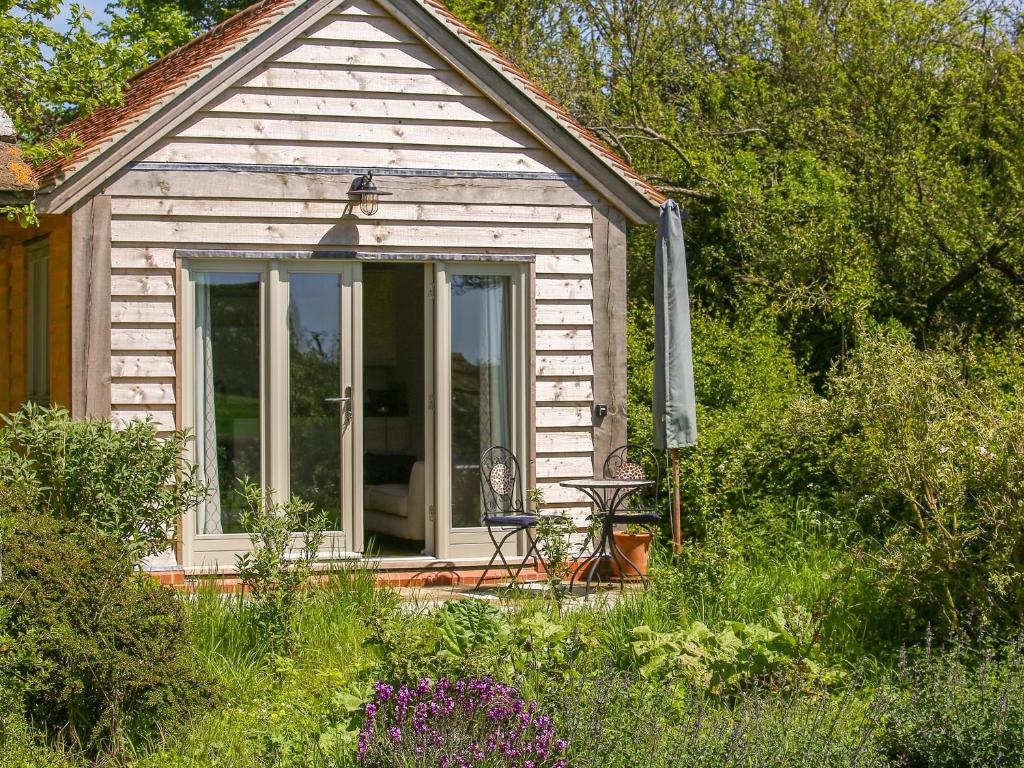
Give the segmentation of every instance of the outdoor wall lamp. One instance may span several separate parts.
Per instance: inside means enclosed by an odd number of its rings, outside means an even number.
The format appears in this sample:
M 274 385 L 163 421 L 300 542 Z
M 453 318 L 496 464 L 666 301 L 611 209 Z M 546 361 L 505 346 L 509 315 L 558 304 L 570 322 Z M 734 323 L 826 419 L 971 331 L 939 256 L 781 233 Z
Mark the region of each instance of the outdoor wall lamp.
M 374 182 L 372 173 L 368 173 L 354 179 L 349 190 L 349 197 L 354 201 L 358 198 L 360 211 L 367 216 L 373 216 L 378 210 L 380 196 L 393 194 L 379 190 Z

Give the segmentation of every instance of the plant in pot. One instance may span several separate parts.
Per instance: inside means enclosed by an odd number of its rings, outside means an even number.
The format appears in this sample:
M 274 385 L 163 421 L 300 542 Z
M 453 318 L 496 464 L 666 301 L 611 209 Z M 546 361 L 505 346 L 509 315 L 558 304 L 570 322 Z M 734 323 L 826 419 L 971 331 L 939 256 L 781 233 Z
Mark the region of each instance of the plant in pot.
M 571 518 L 560 515 L 541 515 L 541 506 L 544 502 L 542 489 L 531 489 L 527 495 L 532 509 L 531 514 L 537 517 L 535 534 L 546 564 L 546 580 L 553 595 L 558 598 L 564 590 L 563 583 L 568 577 L 571 571 L 570 544 L 570 536 L 575 530 L 575 525 Z
M 642 576 L 646 576 L 648 568 L 649 550 L 654 535 L 641 525 L 629 524 L 623 529 L 613 531 L 615 545 L 610 565 L 611 575 L 617 577 L 621 575 L 626 578 Z M 636 570 L 629 564 L 636 565 Z M 630 561 L 626 562 L 623 556 Z

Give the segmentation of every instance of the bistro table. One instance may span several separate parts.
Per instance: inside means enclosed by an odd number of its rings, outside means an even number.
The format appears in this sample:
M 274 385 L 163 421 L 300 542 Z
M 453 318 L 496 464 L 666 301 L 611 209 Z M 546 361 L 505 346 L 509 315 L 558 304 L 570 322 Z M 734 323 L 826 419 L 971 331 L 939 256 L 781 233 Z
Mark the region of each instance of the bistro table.
M 595 503 L 595 514 L 601 522 L 600 533 L 594 550 L 575 571 L 570 581 L 570 590 L 574 586 L 577 576 L 587 568 L 586 586 L 589 591 L 595 568 L 601 557 L 612 556 L 620 562 L 628 564 L 637 575 L 646 583 L 643 575 L 637 565 L 625 555 L 615 542 L 613 534 L 615 516 L 629 497 L 644 488 L 653 485 L 655 481 L 651 479 L 623 479 L 596 478 L 590 479 L 571 480 L 560 482 L 561 486 L 580 490 Z M 624 568 L 619 567 L 620 588 L 624 583 Z

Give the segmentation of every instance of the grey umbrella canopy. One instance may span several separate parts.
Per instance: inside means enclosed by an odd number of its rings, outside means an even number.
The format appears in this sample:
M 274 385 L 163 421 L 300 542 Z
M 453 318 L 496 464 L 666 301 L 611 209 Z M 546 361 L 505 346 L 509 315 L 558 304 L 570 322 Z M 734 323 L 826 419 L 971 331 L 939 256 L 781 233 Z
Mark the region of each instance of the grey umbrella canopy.
M 659 218 L 655 258 L 655 359 L 653 404 L 654 426 L 654 446 L 658 449 L 673 449 L 695 445 L 697 440 L 696 406 L 693 369 L 689 296 L 683 230 L 683 214 L 675 201 L 668 200 L 662 205 Z

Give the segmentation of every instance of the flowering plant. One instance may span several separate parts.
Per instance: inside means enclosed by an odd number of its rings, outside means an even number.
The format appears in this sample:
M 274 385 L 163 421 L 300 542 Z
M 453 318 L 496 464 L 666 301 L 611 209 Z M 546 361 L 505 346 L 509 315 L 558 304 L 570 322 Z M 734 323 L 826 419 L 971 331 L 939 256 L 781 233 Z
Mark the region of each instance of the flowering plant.
M 366 705 L 366 720 L 358 738 L 358 764 L 371 768 L 426 767 L 453 768 L 570 768 L 565 754 L 566 742 L 556 737 L 551 717 L 536 713 L 536 702 L 525 702 L 515 688 L 486 677 L 451 681 L 444 679 L 434 682 L 424 678 L 415 686 L 402 685 L 397 688 L 385 682 L 377 682 L 374 698 Z

